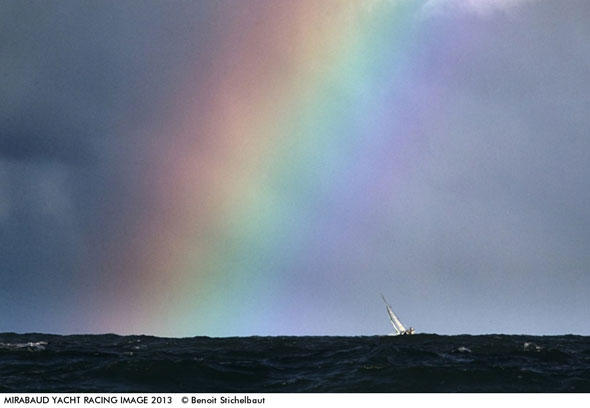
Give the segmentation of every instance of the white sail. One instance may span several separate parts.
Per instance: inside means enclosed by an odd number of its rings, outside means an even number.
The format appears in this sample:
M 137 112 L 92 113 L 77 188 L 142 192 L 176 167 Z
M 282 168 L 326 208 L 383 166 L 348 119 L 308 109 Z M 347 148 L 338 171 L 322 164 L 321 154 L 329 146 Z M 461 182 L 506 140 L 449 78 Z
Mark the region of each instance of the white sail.
M 406 329 L 398 318 L 393 311 L 382 294 L 381 295 L 383 300 L 386 306 L 386 308 L 390 321 L 396 332 L 396 334 L 401 334 L 407 331 L 406 330 Z
M 390 321 L 395 331 L 395 334 L 398 335 L 401 333 L 400 329 L 396 325 L 394 320 L 392 317 L 393 313 L 389 306 L 387 305 L 386 304 L 386 309 L 388 314 L 390 318 Z
M 398 328 L 400 332 L 404 332 L 407 330 L 406 329 L 395 314 L 388 305 L 387 307 L 389 316 L 391 320 Z

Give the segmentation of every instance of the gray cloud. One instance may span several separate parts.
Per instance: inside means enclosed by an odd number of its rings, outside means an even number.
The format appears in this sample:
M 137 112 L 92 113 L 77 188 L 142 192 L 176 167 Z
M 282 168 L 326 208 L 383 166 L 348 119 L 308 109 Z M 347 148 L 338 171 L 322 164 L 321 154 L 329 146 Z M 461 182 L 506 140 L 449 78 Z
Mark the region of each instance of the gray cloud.
M 150 162 L 147 147 L 158 135 L 147 131 L 160 121 L 159 102 L 175 95 L 199 62 L 207 58 L 208 52 L 204 46 L 215 23 L 216 4 L 151 2 L 143 5 L 130 1 L 106 1 L 99 4 L 67 0 L 58 2 L 4 1 L 0 5 L 0 64 L 3 68 L 0 77 L 0 267 L 0 309 L 3 319 L 0 330 L 82 331 L 102 289 L 97 262 L 113 250 L 111 242 L 123 235 L 133 233 L 120 227 L 122 220 L 132 226 L 145 198 L 144 185 L 138 182 Z
M 422 330 L 441 332 L 473 332 L 590 333 L 584 312 L 590 308 L 590 232 L 590 98 L 590 3 L 584 0 L 525 1 L 500 12 L 459 12 L 451 7 L 422 20 L 418 40 L 426 51 L 411 56 L 413 71 L 409 92 L 400 96 L 423 135 L 408 154 L 417 159 L 404 173 L 386 210 L 356 221 L 370 225 L 371 236 L 357 238 L 358 245 L 335 259 L 311 259 L 299 289 L 320 300 L 323 310 L 311 313 L 315 330 L 343 334 L 380 333 L 388 328 L 377 292 L 391 290 L 398 313 Z M 110 246 L 122 238 L 131 239 L 147 193 L 140 181 L 150 163 L 147 148 L 161 136 L 146 131 L 161 120 L 155 102 L 176 94 L 184 82 L 200 62 L 207 60 L 209 38 L 220 28 L 216 6 L 211 2 L 81 2 L 77 1 L 39 2 L 3 1 L 0 8 L 0 138 L 0 330 L 74 331 L 83 327 L 102 289 L 97 273 L 117 273 L 92 269 L 97 260 L 117 249 Z M 372 254 L 379 269 L 364 271 L 362 261 Z M 318 270 L 335 272 L 326 279 Z M 332 291 L 337 279 L 342 291 Z
M 427 89 L 426 94 L 441 95 L 431 107 L 424 107 L 425 115 L 436 115 L 437 121 L 428 121 L 419 161 L 412 173 L 412 181 L 404 186 L 401 199 L 392 206 L 390 215 L 398 246 L 389 249 L 394 255 L 390 265 L 402 265 L 401 271 L 390 273 L 411 293 L 418 293 L 423 301 L 404 298 L 412 314 L 437 331 L 491 331 L 555 333 L 589 331 L 581 316 L 590 305 L 587 299 L 590 259 L 584 248 L 590 246 L 590 179 L 590 140 L 587 135 L 590 128 L 589 71 L 590 6 L 584 1 L 552 2 L 525 2 L 509 14 L 443 14 L 431 17 L 427 41 L 433 47 L 419 65 L 423 68 L 416 76 L 417 84 Z M 405 282 L 414 276 L 423 286 Z

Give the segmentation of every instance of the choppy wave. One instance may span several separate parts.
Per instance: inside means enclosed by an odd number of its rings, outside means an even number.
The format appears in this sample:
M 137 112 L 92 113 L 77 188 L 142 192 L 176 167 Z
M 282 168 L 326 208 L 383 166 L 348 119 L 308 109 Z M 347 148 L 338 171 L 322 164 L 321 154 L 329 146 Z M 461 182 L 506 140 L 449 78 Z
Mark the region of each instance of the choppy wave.
M 364 337 L 301 337 L 195 338 L 175 339 L 144 336 L 89 335 L 75 336 L 57 336 L 38 334 L 21 335 L 6 333 L 0 335 L 0 392 L 63 392 L 68 391 L 91 392 L 408 392 L 590 392 L 590 338 L 579 336 L 440 336 L 427 334 L 399 337 L 382 336 Z
M 18 351 L 22 350 L 29 351 L 40 351 L 45 350 L 45 346 L 49 343 L 42 341 L 38 341 L 38 342 L 16 343 L 15 344 L 11 343 L 4 343 L 0 342 L 0 350 L 13 350 Z

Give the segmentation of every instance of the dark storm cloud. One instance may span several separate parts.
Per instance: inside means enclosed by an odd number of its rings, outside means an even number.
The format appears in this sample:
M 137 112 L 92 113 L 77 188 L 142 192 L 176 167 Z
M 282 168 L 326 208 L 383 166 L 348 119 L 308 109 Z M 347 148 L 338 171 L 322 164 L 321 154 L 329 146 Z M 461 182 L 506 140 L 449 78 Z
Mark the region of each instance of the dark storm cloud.
M 206 4 L 191 7 L 178 3 L 172 7 L 154 1 L 149 7 L 141 7 L 135 2 L 103 2 L 99 5 L 86 2 L 65 1 L 48 3 L 8 1 L 0 5 L 0 58 L 3 69 L 0 82 L 0 157 L 19 159 L 49 158 L 71 162 L 86 160 L 94 154 L 109 154 L 101 149 L 118 149 L 122 136 L 118 134 L 117 124 L 124 120 L 131 125 L 147 120 L 154 111 L 149 101 L 174 92 L 187 68 L 199 58 L 197 42 L 206 37 L 209 8 Z
M 37 115 L 33 117 L 13 118 L 4 122 L 1 127 L 3 133 L 0 137 L 0 158 L 19 160 L 38 160 L 47 159 L 74 164 L 88 163 L 91 158 L 90 147 L 85 139 L 87 131 L 81 126 L 76 127 L 74 123 L 56 123 L 56 118 L 48 118 Z
M 0 331 L 5 330 L 74 330 L 84 323 L 85 313 L 92 308 L 93 295 L 99 296 L 97 261 L 106 256 L 111 249 L 108 243 L 129 232 L 121 228 L 122 221 L 132 224 L 145 197 L 141 180 L 150 159 L 145 147 L 155 135 L 149 127 L 160 121 L 161 101 L 172 98 L 198 63 L 208 58 L 207 49 L 199 44 L 209 41 L 214 25 L 215 4 L 207 2 L 166 2 L 104 1 L 99 3 L 69 0 L 56 2 L 26 1 L 5 1 L 0 4 L 0 246 L 0 310 L 3 317 Z M 69 310 L 77 310 L 74 320 Z

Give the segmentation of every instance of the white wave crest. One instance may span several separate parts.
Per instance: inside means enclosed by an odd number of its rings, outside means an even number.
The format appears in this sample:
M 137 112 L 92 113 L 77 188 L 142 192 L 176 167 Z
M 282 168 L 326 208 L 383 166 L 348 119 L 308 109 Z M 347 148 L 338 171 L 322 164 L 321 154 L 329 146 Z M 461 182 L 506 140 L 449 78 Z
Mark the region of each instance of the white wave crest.
M 45 350 L 46 346 L 48 343 L 44 341 L 39 342 L 17 343 L 0 343 L 0 350 L 16 350 L 37 351 L 41 351 Z

